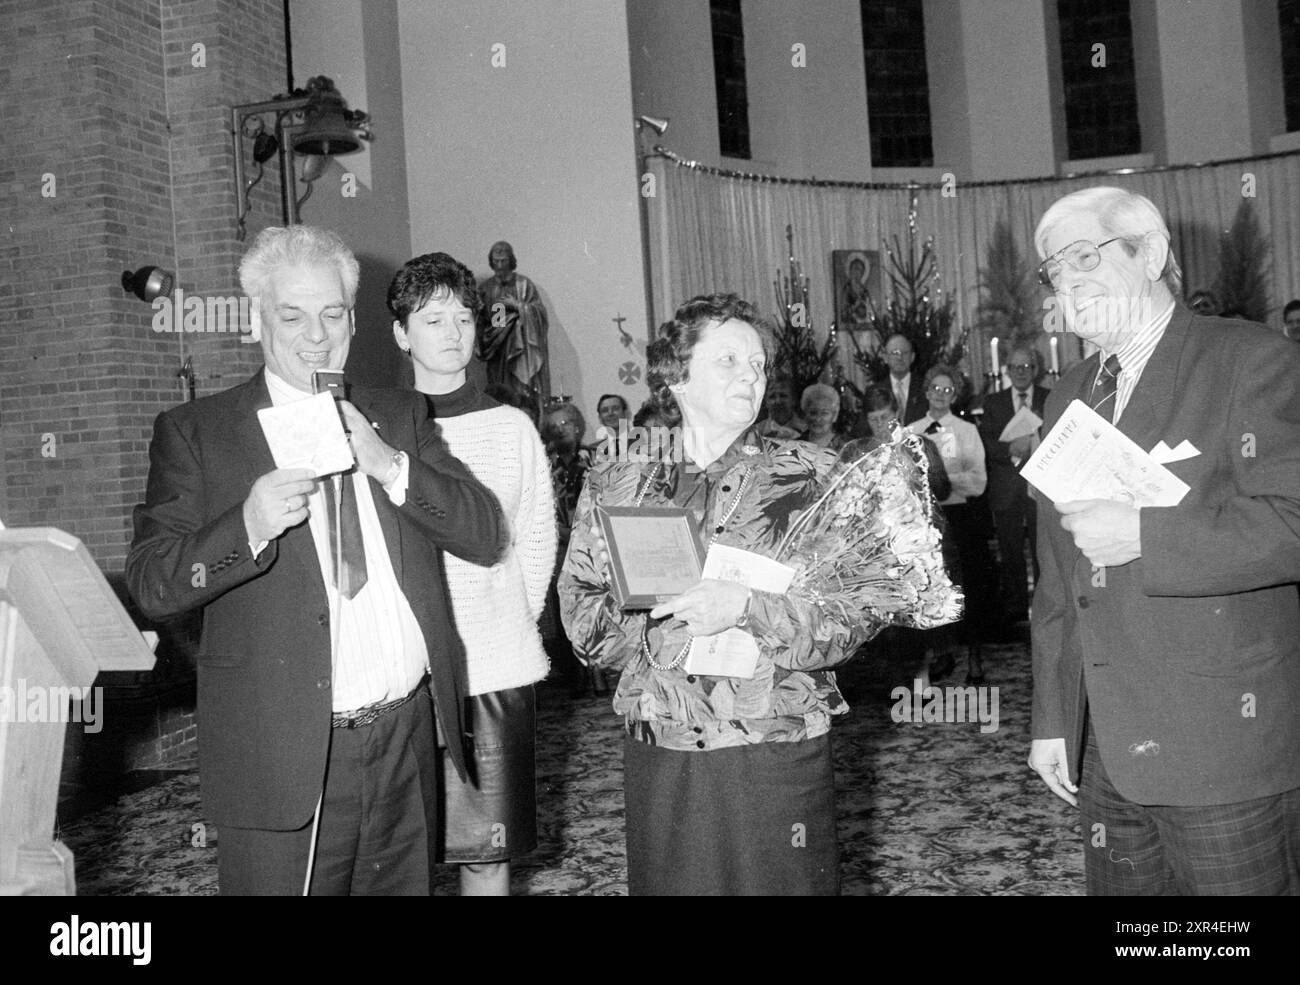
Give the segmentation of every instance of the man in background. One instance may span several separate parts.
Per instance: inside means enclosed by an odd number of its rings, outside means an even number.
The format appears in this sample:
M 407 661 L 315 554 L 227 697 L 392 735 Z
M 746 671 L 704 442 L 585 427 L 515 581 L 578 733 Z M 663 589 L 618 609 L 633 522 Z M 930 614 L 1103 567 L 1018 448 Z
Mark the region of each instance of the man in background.
M 1009 389 L 998 391 L 985 398 L 979 426 L 985 447 L 988 478 L 987 494 L 999 545 L 1003 580 L 1002 592 L 1003 616 L 1010 624 L 1028 619 L 1028 572 L 1023 551 L 1028 538 L 1035 581 L 1039 578 L 1036 526 L 1036 508 L 1027 482 L 1019 473 L 1020 467 L 1036 447 L 1041 436 L 1038 432 L 1006 442 L 999 437 L 1020 408 L 1027 408 L 1041 419 L 1048 390 L 1034 384 L 1038 374 L 1037 350 L 1019 345 L 1008 354 L 1006 368 L 1012 384 Z
M 614 394 L 604 394 L 599 398 L 597 406 L 597 415 L 601 426 L 607 429 L 610 435 L 616 438 L 619 432 L 619 421 L 630 421 L 630 410 L 626 401 L 622 396 Z
M 900 423 L 907 425 L 924 417 L 930 407 L 921 380 L 910 371 L 915 357 L 911 342 L 902 334 L 894 334 L 886 340 L 883 351 L 884 359 L 889 369 L 888 382 L 900 410 Z
M 1284 308 L 1283 312 L 1284 334 L 1293 341 L 1300 341 L 1300 299 L 1292 299 Z

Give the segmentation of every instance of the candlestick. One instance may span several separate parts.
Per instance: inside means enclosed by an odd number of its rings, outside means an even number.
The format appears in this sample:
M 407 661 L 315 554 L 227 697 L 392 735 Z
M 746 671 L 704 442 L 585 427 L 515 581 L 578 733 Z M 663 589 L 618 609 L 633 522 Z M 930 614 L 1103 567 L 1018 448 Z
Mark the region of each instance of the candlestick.
M 1049 338 L 1050 357 L 1051 369 L 1054 374 L 1059 374 L 1058 339 L 1054 337 Z
M 998 361 L 998 337 L 992 337 L 990 341 L 990 361 L 991 371 L 995 376 L 1000 374 L 1000 369 Z

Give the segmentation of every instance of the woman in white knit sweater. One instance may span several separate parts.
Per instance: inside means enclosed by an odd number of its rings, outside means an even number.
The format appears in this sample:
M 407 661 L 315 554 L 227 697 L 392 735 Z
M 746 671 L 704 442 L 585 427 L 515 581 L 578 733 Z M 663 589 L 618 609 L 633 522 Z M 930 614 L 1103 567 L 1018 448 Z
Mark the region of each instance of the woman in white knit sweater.
M 474 476 L 496 494 L 512 531 L 512 545 L 497 566 L 485 568 L 445 555 L 446 575 L 456 627 L 466 651 L 470 731 L 475 739 L 468 782 L 461 780 L 444 752 L 440 788 L 445 831 L 437 860 L 460 864 L 461 895 L 509 895 L 509 859 L 531 851 L 536 845 L 534 754 L 535 740 L 535 683 L 547 675 L 548 663 L 537 628 L 556 554 L 555 517 L 548 460 L 533 424 L 521 410 L 498 403 L 467 382 L 480 301 L 472 271 L 445 253 L 433 253 L 410 260 L 394 277 L 387 298 L 397 345 L 413 359 L 416 388 L 425 394 L 444 441 Z

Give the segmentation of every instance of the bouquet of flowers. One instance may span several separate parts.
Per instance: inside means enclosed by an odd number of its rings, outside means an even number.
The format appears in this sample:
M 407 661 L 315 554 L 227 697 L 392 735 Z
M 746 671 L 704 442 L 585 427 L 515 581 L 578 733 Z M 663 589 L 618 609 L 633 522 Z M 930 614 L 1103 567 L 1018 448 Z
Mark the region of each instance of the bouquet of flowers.
M 868 640 L 889 624 L 922 629 L 953 623 L 961 617 L 963 596 L 944 571 L 940 533 L 934 524 L 937 507 L 930 493 L 923 438 L 896 426 L 889 441 L 863 452 L 866 442 L 850 442 L 827 479 L 821 497 L 794 522 L 779 546 L 776 557 L 797 570 L 790 589 L 799 591 L 840 621 L 865 630 Z

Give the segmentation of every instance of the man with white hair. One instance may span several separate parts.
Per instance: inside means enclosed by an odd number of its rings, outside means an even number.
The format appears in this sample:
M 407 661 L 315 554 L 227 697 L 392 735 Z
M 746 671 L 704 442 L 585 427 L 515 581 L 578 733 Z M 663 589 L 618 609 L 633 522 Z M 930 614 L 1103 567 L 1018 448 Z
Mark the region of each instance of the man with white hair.
M 338 235 L 309 226 L 264 229 L 239 265 L 266 365 L 241 386 L 164 412 L 154 424 L 146 502 L 135 511 L 135 535 L 125 567 L 131 592 L 145 614 L 159 620 L 203 606 L 204 626 L 197 660 L 200 770 L 205 819 L 219 827 L 218 871 L 222 894 L 427 895 L 437 827 L 436 750 L 430 690 L 456 767 L 463 770 L 463 648 L 451 621 L 440 550 L 484 566 L 496 563 L 506 535 L 497 500 L 442 445 L 419 394 L 354 388 L 340 406 L 356 465 L 336 483 L 307 469 L 276 468 L 257 413 L 311 397 L 315 371 L 343 369 L 354 330 L 353 311 L 359 266 Z
M 1167 466 L 1191 488 L 1177 506 L 1146 509 L 1100 499 L 1039 505 L 1041 572 L 1032 607 L 1034 699 L 1030 765 L 1057 795 L 1081 808 L 1089 895 L 1300 894 L 1300 647 L 1300 390 L 1300 350 L 1263 326 L 1195 315 L 1178 302 L 1180 273 L 1163 219 L 1150 200 L 1122 189 L 1101 187 L 1074 192 L 1049 207 L 1035 231 L 1042 281 L 1053 289 L 1066 327 L 1101 350 L 1068 370 L 1046 401 L 1043 432 L 1050 430 L 1072 399 L 1084 400 L 1145 450 L 1162 441 L 1187 453 Z

